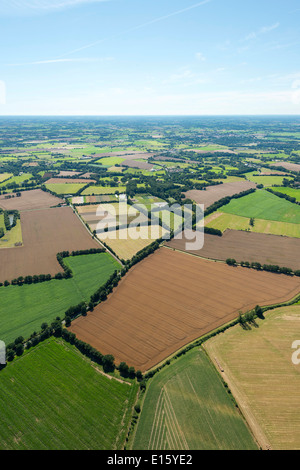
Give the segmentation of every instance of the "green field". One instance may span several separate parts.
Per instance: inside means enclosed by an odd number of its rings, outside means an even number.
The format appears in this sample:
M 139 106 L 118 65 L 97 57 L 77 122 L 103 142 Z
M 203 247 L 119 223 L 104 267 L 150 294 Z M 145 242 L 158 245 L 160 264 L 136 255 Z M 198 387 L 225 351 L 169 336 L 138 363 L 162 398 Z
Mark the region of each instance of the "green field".
M 253 217 L 253 218 L 298 224 L 300 223 L 300 207 L 284 199 L 278 197 L 265 190 L 257 190 L 257 191 L 241 198 L 231 200 L 229 204 L 222 207 L 222 211 L 227 213 L 244 217 Z
M 77 305 L 82 301 L 89 301 L 90 296 L 102 285 L 103 285 L 112 273 L 120 266 L 115 259 L 106 253 L 98 253 L 100 254 L 85 255 L 67 258 L 66 263 L 73 271 L 74 276 L 70 279 L 54 280 L 36 284 L 17 286 L 0 287 L 1 298 L 0 311 L 0 338 L 4 341 L 8 343 L 14 340 L 19 336 L 28 337 L 35 331 L 39 331 L 42 323 L 45 322 L 51 323 L 58 316 L 63 318 L 66 310 L 71 306 Z
M 237 409 L 231 397 L 226 390 L 217 372 L 203 350 L 195 348 L 163 369 L 155 375 L 148 386 L 132 447 L 135 450 L 149 449 L 154 450 L 223 449 L 257 449 L 256 445 L 244 420 Z
M 235 215 L 221 212 L 222 211 L 218 211 L 205 218 L 205 226 L 217 229 L 223 232 L 227 229 L 236 230 L 245 230 L 253 232 L 277 235 L 300 238 L 300 224 L 291 223 L 260 219 L 254 219 L 254 226 L 250 226 L 250 218 Z
M 296 198 L 297 202 L 300 202 L 300 189 L 295 188 L 283 187 L 275 187 L 270 189 L 274 190 L 273 191 L 282 193 L 288 195 L 288 196 Z
M 94 185 L 85 189 L 82 193 L 82 195 L 97 195 L 110 194 L 114 194 L 117 192 L 121 193 L 125 193 L 127 187 L 123 186 L 114 187 L 106 186 L 100 186 Z
M 102 374 L 74 347 L 60 339 L 50 338 L 24 353 L 21 357 L 16 359 L 0 372 L 1 392 L 0 450 L 105 450 L 122 449 L 138 387 L 134 382 L 126 383 L 111 379 Z
M 111 156 L 113 157 L 105 157 L 95 161 L 95 163 L 98 163 L 104 166 L 110 167 L 115 165 L 117 164 L 121 165 L 122 162 L 126 160 L 126 158 L 119 157 L 115 157 Z
M 8 180 L 1 183 L 0 182 L 0 187 L 6 186 L 6 185 L 10 184 L 15 183 L 18 185 L 19 185 L 25 181 L 27 180 L 31 180 L 29 179 L 32 178 L 32 174 L 28 173 L 25 173 L 19 176 L 14 176 L 12 177 Z
M 6 180 L 12 177 L 12 174 L 10 173 L 4 173 L 0 174 L 0 183 L 1 183 Z
M 237 325 L 212 338 L 204 344 L 213 361 L 215 357 L 225 372 L 225 378 L 246 417 L 252 424 L 263 448 L 269 446 L 273 449 L 300 449 L 300 416 L 299 399 L 300 377 L 300 366 L 292 363 L 292 354 L 297 350 L 292 348 L 293 341 L 300 339 L 300 305 L 294 305 L 275 309 L 264 313 L 265 319 L 256 319 L 256 325 L 250 325 L 249 329 L 244 329 Z
M 85 186 L 85 184 L 79 183 L 55 183 L 51 184 L 45 184 L 46 188 L 53 192 L 54 192 L 59 195 L 62 195 L 75 194 L 81 189 Z
M 274 175 L 260 176 L 261 175 L 255 176 L 256 172 L 248 174 L 246 176 L 248 180 L 256 183 L 257 184 L 262 184 L 267 187 L 277 185 L 279 186 L 282 185 L 283 179 L 287 179 L 291 180 L 293 178 L 286 176 L 272 176 Z

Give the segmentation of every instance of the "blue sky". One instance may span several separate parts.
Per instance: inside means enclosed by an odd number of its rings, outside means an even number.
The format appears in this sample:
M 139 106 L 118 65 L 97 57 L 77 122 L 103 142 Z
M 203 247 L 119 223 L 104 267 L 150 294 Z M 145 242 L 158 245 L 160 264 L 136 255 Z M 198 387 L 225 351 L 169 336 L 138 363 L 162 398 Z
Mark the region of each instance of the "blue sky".
M 185 0 L 0 0 L 0 115 L 146 115 L 283 114 L 300 114 L 300 0 L 205 0 L 201 2 Z

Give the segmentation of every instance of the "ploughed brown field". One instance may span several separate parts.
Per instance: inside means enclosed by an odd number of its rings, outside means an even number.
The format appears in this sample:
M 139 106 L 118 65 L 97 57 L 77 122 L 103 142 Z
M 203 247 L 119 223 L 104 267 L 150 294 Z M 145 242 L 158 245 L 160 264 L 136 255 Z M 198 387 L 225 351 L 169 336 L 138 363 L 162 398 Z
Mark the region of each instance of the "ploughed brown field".
M 206 258 L 225 261 L 228 258 L 233 258 L 239 262 L 243 261 L 256 262 L 263 264 L 267 264 L 278 265 L 282 267 L 289 267 L 296 270 L 300 268 L 300 239 L 275 235 L 233 230 L 226 230 L 221 237 L 208 234 L 204 234 L 204 245 L 202 249 L 198 250 L 185 250 L 186 242 L 192 243 L 191 234 L 186 240 L 183 233 L 182 239 L 176 237 L 165 244 L 169 247 L 184 251 Z
M 107 300 L 99 305 L 85 317 L 80 317 L 72 322 L 70 329 L 80 339 L 90 344 L 104 354 L 114 354 L 117 363 L 124 361 L 129 365 L 144 372 L 193 340 L 237 317 L 240 310 L 244 312 L 256 306 L 273 304 L 293 298 L 300 291 L 300 278 L 263 272 L 237 267 L 230 267 L 223 263 L 200 259 L 194 256 L 164 248 L 160 249 L 130 270 Z
M 293 171 L 300 172 L 300 164 L 285 162 L 276 162 L 271 164 L 273 165 L 271 166 L 277 166 L 285 168 L 288 170 Z
M 205 189 L 207 190 L 191 190 L 185 193 L 185 197 L 193 200 L 199 204 L 204 204 L 206 209 L 210 206 L 215 202 L 225 197 L 235 195 L 252 188 L 256 188 L 256 184 L 252 182 L 248 181 L 236 181 L 238 182 L 225 183 L 218 185 L 210 186 Z
M 128 159 L 128 160 L 123 161 L 121 165 L 126 167 L 142 169 L 147 170 L 151 170 L 153 167 L 153 165 L 146 162 L 131 160 Z
M 0 207 L 5 210 L 17 210 L 21 211 L 39 209 L 49 208 L 57 205 L 64 202 L 63 200 L 47 192 L 37 189 L 35 190 L 24 191 L 21 193 L 21 197 L 14 197 L 10 199 L 5 199 L 5 195 L 0 196 Z
M 62 207 L 49 209 L 21 212 L 21 220 L 23 240 L 23 246 L 14 248 L 0 249 L 0 281 L 11 280 L 20 276 L 44 274 L 49 274 L 53 275 L 63 271 L 56 258 L 57 253 L 63 251 L 71 251 L 95 248 L 99 248 L 99 244 L 91 238 L 87 231 L 70 207 Z
M 80 172 L 72 171 L 60 171 L 60 174 L 59 172 L 58 177 L 70 177 L 80 175 Z

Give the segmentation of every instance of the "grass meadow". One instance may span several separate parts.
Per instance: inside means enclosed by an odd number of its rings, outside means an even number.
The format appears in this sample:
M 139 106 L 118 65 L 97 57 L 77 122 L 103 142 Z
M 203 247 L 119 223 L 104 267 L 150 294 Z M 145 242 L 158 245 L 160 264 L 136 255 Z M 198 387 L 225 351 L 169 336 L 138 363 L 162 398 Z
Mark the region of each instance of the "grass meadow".
M 241 198 L 231 200 L 229 204 L 222 207 L 222 212 L 245 217 L 251 217 L 259 219 L 270 220 L 298 224 L 300 223 L 300 207 L 284 199 L 278 197 L 265 190 L 257 190 L 257 191 Z
M 137 391 L 137 384 L 133 382 L 125 383 L 104 375 L 74 347 L 60 339 L 50 338 L 27 351 L 0 371 L 1 393 L 0 450 L 107 450 L 122 449 Z

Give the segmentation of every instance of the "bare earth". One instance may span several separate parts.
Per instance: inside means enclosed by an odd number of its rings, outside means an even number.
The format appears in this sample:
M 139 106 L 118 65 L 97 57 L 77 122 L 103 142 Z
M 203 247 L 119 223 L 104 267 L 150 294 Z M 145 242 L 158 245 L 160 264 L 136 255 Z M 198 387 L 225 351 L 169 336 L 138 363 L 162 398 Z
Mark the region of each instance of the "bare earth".
M 38 189 L 34 190 L 26 191 L 21 192 L 22 196 L 20 197 L 16 197 L 9 199 L 5 199 L 4 195 L 0 196 L 0 207 L 6 210 L 18 210 L 20 211 L 31 210 L 49 208 L 57 205 L 64 202 L 63 200 L 47 192 Z
M 274 166 L 277 166 L 285 168 L 288 170 L 293 171 L 300 172 L 300 165 L 298 164 L 291 163 L 287 162 L 276 162 L 271 164 Z
M 128 160 L 123 161 L 121 165 L 124 166 L 132 168 L 136 168 L 146 170 L 151 170 L 153 167 L 153 165 L 146 162 L 137 161 L 128 159 Z
M 62 270 L 56 259 L 56 254 L 62 251 L 69 250 L 69 251 L 94 248 L 99 248 L 99 244 L 91 238 L 84 226 L 75 215 L 70 207 L 61 207 L 49 209 L 21 212 L 21 218 L 23 241 L 24 246 L 20 247 L 10 248 L 0 250 L 0 281 L 11 280 L 20 276 L 44 274 L 49 274 L 54 275 Z
M 221 237 L 208 234 L 204 234 L 204 245 L 202 249 L 198 250 L 188 250 L 188 252 L 200 256 L 200 257 L 225 261 L 228 258 L 234 258 L 237 262 L 245 261 L 254 262 L 256 261 L 262 264 L 270 264 L 288 267 L 295 269 L 300 269 L 300 239 L 260 233 L 232 230 L 226 230 Z M 176 238 L 166 243 L 169 247 L 184 251 L 186 251 L 185 247 L 186 241 L 191 241 L 191 236 L 187 240 L 183 237 L 182 239 Z
M 166 248 L 162 248 L 130 270 L 107 300 L 96 307 L 94 311 L 73 321 L 70 329 L 80 339 L 87 342 L 104 354 L 114 354 L 117 363 L 124 361 L 144 372 L 193 340 L 237 317 L 240 310 L 244 312 L 258 305 L 268 305 L 293 298 L 300 291 L 300 278 L 279 275 L 236 267 L 230 267 L 224 264 L 201 259 L 184 253 L 176 252 Z
M 185 197 L 189 198 L 193 200 L 199 204 L 204 204 L 206 209 L 210 206 L 215 202 L 225 197 L 234 195 L 250 189 L 256 187 L 255 183 L 246 180 L 244 181 L 240 181 L 228 183 L 224 183 L 220 185 L 210 186 L 205 189 L 207 190 L 191 190 L 185 193 Z

